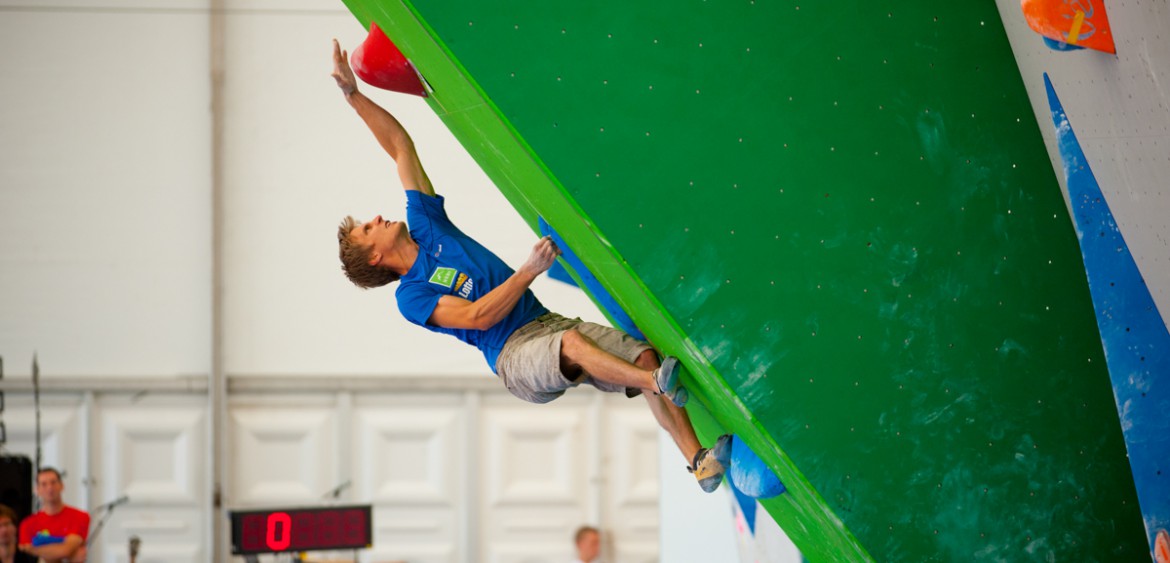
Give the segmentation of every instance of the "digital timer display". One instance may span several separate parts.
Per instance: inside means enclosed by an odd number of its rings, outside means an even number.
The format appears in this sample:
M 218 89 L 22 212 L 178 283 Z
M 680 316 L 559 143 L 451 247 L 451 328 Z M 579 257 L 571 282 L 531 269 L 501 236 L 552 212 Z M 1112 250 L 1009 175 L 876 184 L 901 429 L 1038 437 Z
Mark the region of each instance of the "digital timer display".
M 231 512 L 232 554 L 250 554 L 364 548 L 372 546 L 372 529 L 371 506 L 353 506 L 236 511 Z

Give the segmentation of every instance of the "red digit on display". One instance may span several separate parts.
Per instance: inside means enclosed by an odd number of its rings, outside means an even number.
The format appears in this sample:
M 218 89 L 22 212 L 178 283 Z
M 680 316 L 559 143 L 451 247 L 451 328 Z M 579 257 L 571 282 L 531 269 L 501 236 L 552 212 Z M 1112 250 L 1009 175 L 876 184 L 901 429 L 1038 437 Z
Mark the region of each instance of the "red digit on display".
M 290 546 L 291 540 L 291 528 L 292 520 L 288 513 L 282 512 L 274 512 L 268 516 L 266 540 L 268 548 L 278 552 L 286 549 Z M 277 527 L 278 523 L 280 527 L 279 538 L 278 540 Z

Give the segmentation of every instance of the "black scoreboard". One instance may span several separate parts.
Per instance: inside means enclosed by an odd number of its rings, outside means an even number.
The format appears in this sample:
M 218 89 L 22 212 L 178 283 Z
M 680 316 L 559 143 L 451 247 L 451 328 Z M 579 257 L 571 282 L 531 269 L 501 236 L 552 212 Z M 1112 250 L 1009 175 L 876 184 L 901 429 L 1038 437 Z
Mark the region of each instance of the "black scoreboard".
M 372 546 L 372 518 L 370 505 L 328 507 L 230 511 L 232 543 L 232 553 L 239 555 L 322 550 L 366 548 Z

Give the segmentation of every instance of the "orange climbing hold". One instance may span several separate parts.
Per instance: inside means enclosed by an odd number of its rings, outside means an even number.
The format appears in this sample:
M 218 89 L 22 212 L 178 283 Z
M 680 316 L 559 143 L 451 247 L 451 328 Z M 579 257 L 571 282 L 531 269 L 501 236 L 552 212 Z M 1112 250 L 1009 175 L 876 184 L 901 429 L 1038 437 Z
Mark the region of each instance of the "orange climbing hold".
M 350 63 L 356 75 L 370 85 L 387 90 L 427 97 L 427 93 L 418 74 L 411 63 L 380 29 L 376 23 L 371 22 L 368 36 L 353 52 L 350 57 Z
M 1116 51 L 1103 0 L 1020 0 L 1024 16 L 1030 28 L 1045 37 L 1068 44 L 1115 54 Z

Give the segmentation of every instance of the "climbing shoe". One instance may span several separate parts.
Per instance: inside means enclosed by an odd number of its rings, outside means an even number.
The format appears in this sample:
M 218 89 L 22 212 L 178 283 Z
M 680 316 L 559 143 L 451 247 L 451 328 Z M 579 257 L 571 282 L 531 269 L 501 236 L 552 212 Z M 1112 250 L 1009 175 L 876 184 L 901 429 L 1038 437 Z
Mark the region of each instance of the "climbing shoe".
M 680 407 L 685 406 L 690 394 L 679 383 L 679 375 L 681 368 L 681 364 L 678 359 L 672 356 L 668 356 L 662 362 L 659 368 L 655 370 L 654 377 L 660 394 L 666 395 L 676 405 Z
M 694 474 L 702 490 L 709 493 L 717 489 L 722 481 L 725 472 L 730 463 L 731 435 L 724 435 L 719 437 L 712 448 L 701 448 L 696 454 L 687 470 Z

